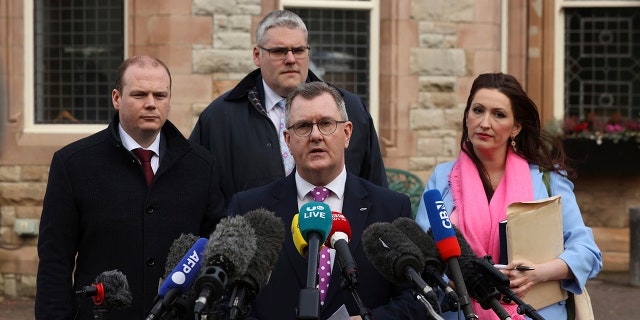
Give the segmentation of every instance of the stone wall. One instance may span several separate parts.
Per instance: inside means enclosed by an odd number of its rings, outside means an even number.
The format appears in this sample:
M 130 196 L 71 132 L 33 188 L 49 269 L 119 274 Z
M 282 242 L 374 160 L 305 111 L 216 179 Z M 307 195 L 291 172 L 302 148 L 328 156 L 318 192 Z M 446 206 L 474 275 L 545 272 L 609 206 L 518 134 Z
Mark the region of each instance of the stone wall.
M 37 236 L 18 236 L 14 231 L 14 226 L 16 219 L 39 219 L 49 170 L 48 166 L 0 166 L 0 292 L 7 296 L 35 296 L 35 281 L 38 261 L 36 248 L 37 242 Z

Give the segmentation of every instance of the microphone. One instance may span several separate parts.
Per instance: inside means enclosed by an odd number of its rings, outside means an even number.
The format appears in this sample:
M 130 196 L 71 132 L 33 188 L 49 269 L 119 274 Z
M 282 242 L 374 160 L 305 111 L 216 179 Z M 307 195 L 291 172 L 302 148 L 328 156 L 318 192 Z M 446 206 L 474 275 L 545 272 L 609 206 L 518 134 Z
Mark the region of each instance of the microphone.
M 371 312 L 364 304 L 356 290 L 359 284 L 358 279 L 358 271 L 356 263 L 349 249 L 348 244 L 352 234 L 350 224 L 344 215 L 338 212 L 332 212 L 332 225 L 330 234 L 325 243 L 328 247 L 336 250 L 336 259 L 341 267 L 343 278 L 343 288 L 347 288 L 352 294 L 359 308 L 361 319 L 368 320 L 372 319 Z
M 431 287 L 423 280 L 418 272 L 424 270 L 424 258 L 419 248 L 398 229 L 390 223 L 384 222 L 377 222 L 370 225 L 363 232 L 362 236 L 363 246 L 366 256 L 378 270 L 391 282 L 402 285 L 408 282 L 412 284 L 432 303 L 437 303 L 437 296 Z
M 477 257 L 475 253 L 461 232 L 454 225 L 454 230 L 460 244 L 462 254 L 460 258 L 460 263 L 465 281 L 469 284 L 470 291 L 472 295 L 480 304 L 483 309 L 488 310 L 490 307 L 500 319 L 512 319 L 499 301 L 501 294 L 505 295 L 502 299 L 508 302 L 513 301 L 518 304 L 517 313 L 526 315 L 535 320 L 544 320 L 533 307 L 527 304 L 516 295 L 510 288 L 510 281 L 508 277 L 493 266 L 493 262 L 490 255 L 481 258 Z
M 229 280 L 234 280 L 239 276 L 246 272 L 249 262 L 253 257 L 257 248 L 255 231 L 243 216 L 235 216 L 221 219 L 209 239 L 205 247 L 203 254 L 203 268 L 195 283 L 196 290 L 199 294 L 195 302 L 194 311 L 196 318 L 200 316 L 204 310 L 211 302 L 219 299 L 224 292 L 225 287 Z
M 89 286 L 85 286 L 80 290 L 76 291 L 76 295 L 83 295 L 91 298 L 93 302 L 99 308 L 94 308 L 94 319 L 103 319 L 102 315 L 107 313 L 112 310 L 124 309 L 131 306 L 132 297 L 126 276 L 121 272 L 117 270 L 112 270 L 103 272 L 97 276 L 93 284 Z
M 464 281 L 468 284 L 471 294 L 478 302 L 484 310 L 492 309 L 497 316 L 503 320 L 512 318 L 499 302 L 500 294 L 495 287 L 484 276 L 476 267 L 476 264 L 479 259 L 460 231 L 456 227 L 452 227 L 458 240 L 461 251 L 461 255 L 459 261 Z M 497 270 L 496 271 L 506 278 L 506 284 L 509 285 L 509 279 Z
M 302 237 L 308 245 L 306 247 L 301 245 L 302 253 L 307 252 L 307 276 L 306 287 L 300 290 L 299 299 L 298 318 L 307 319 L 316 319 L 319 317 L 320 299 L 320 294 L 317 288 L 318 252 L 325 241 L 331 229 L 332 223 L 332 215 L 328 205 L 322 202 L 310 202 L 301 206 L 298 216 L 298 228 Z M 294 245 L 298 240 L 296 234 L 295 226 L 292 225 L 292 234 L 294 238 Z M 296 248 L 300 245 L 296 243 Z
M 466 319 L 478 319 L 478 316 L 474 313 L 467 289 L 462 274 L 458 260 L 461 254 L 461 250 L 446 209 L 441 195 L 439 191 L 434 189 L 426 191 L 423 195 L 423 199 L 437 248 L 440 253 L 442 260 L 447 262 L 449 275 L 453 281 Z
M 419 248 L 420 248 L 425 259 L 425 268 L 421 276 L 426 280 L 428 284 L 432 286 L 436 285 L 445 293 L 444 308 L 441 307 L 443 312 L 450 311 L 458 311 L 459 307 L 459 299 L 455 291 L 446 283 L 442 277 L 442 267 L 440 255 L 437 251 L 435 243 L 432 237 L 427 234 L 414 220 L 406 217 L 400 217 L 391 223 L 400 230 Z
M 146 320 L 151 320 L 159 318 L 167 313 L 169 308 L 174 307 L 179 298 L 189 289 L 196 278 L 202 266 L 202 259 L 204 249 L 208 239 L 200 238 L 190 234 L 182 234 L 172 245 L 168 254 L 165 269 L 170 270 L 172 264 L 174 266 L 171 272 L 165 275 L 165 279 L 160 286 L 154 305 L 147 315 Z M 174 262 L 180 257 L 181 253 L 185 254 L 179 262 Z M 194 243 L 191 247 L 187 247 L 190 243 Z
M 234 281 L 229 303 L 230 315 L 230 319 L 244 318 L 248 312 L 245 307 L 252 301 L 253 301 L 263 287 L 267 285 L 272 271 L 278 259 L 284 239 L 284 225 L 281 218 L 275 216 L 273 212 L 261 208 L 249 212 L 243 216 L 255 231 L 256 238 L 256 242 L 260 244 L 260 250 L 256 250 L 255 254 L 249 262 L 247 272 Z
M 358 285 L 358 272 L 356 263 L 349 249 L 348 243 L 351 237 L 351 228 L 349 223 L 345 216 L 338 212 L 332 212 L 332 225 L 330 234 L 325 243 L 325 245 L 336 250 L 336 254 L 337 260 L 341 267 L 343 276 L 349 285 L 355 289 Z

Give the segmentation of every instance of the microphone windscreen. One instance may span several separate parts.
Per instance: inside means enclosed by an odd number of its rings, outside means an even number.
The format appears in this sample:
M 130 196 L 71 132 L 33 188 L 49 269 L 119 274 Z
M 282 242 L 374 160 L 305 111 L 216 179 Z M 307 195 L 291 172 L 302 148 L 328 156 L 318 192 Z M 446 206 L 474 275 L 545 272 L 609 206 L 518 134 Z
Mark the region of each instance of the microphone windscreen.
M 335 233 L 338 232 L 342 233 L 347 236 L 345 240 L 348 242 L 351 238 L 352 233 L 350 225 L 348 221 L 344 215 L 339 212 L 332 211 L 332 225 L 330 233 L 325 242 L 325 245 L 333 249 L 333 242 L 338 239 L 332 239 Z
M 332 216 L 330 208 L 326 203 L 320 202 L 309 202 L 301 206 L 298 220 L 298 224 L 302 237 L 308 242 L 310 232 L 319 232 L 321 239 L 321 243 L 324 243 L 331 229 L 332 221 Z
M 180 261 L 189 250 L 196 242 L 200 238 L 192 234 L 187 234 L 183 233 L 176 239 L 174 241 L 169 249 L 165 266 L 165 272 L 162 278 L 166 278 L 173 270 L 177 266 Z
M 126 276 L 121 272 L 117 270 L 112 270 L 103 272 L 96 277 L 95 284 L 102 283 L 104 290 L 104 298 L 103 305 L 109 310 L 114 309 L 123 309 L 131 306 L 132 298 L 132 294 L 131 294 Z
M 270 276 L 272 268 L 274 268 L 280 253 L 284 239 L 284 224 L 281 218 L 275 216 L 274 212 L 262 208 L 251 211 L 244 215 L 245 220 L 250 224 L 255 231 L 257 242 L 260 243 L 260 249 L 256 251 L 253 257 L 250 261 L 245 275 L 251 277 L 256 283 L 258 289 L 266 285 Z
M 457 242 L 456 236 L 446 208 L 440 192 L 434 189 L 426 191 L 423 195 L 423 198 L 431 228 L 433 230 L 434 240 L 442 258 L 445 261 L 452 257 L 460 257 L 460 248 Z
M 249 262 L 253 257 L 256 251 L 257 247 L 256 235 L 255 231 L 243 216 L 224 217 L 219 221 L 210 237 L 203 254 L 205 267 L 214 266 L 218 266 L 222 268 L 230 280 L 232 280 L 246 272 Z
M 411 267 L 418 273 L 422 272 L 424 268 L 423 257 L 419 248 L 412 242 L 398 229 L 391 224 L 386 222 L 377 222 L 370 225 L 363 231 L 362 238 L 363 246 L 366 256 L 383 276 L 393 283 L 400 284 L 406 283 L 407 279 L 405 273 L 407 267 Z
M 429 265 L 435 267 L 441 274 L 442 268 L 441 259 L 436 247 L 435 243 L 432 237 L 428 235 L 416 221 L 410 218 L 404 217 L 400 217 L 392 222 L 393 225 L 404 233 L 406 237 L 412 241 L 421 251 L 425 259 L 425 265 Z
M 191 286 L 196 279 L 202 267 L 203 253 L 205 247 L 207 243 L 207 239 L 203 238 L 199 238 L 189 249 L 187 249 L 180 261 L 176 263 L 172 271 L 165 279 L 162 283 L 158 291 L 158 296 L 163 297 L 167 294 L 168 291 L 174 288 L 179 288 L 181 293 L 185 293 Z

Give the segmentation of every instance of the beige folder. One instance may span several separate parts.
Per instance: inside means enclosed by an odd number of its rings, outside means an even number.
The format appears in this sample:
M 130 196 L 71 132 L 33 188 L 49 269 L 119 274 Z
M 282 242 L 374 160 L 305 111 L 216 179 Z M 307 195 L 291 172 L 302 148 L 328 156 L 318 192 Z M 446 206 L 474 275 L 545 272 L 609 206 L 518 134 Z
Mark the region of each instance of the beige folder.
M 564 251 L 561 199 L 559 195 L 545 199 L 529 202 L 519 202 L 510 204 L 507 209 L 507 248 L 509 261 L 516 259 L 526 259 L 534 263 L 543 263 L 558 257 Z M 567 292 L 561 286 L 559 281 L 547 281 L 536 285 L 528 292 L 523 300 L 537 310 L 568 298 Z

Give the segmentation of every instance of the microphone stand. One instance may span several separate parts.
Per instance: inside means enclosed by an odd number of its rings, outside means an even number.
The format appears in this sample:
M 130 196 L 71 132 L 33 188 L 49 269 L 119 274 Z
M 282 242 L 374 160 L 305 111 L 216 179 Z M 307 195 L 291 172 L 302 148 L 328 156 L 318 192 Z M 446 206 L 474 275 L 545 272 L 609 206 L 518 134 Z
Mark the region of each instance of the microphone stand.
M 299 295 L 299 301 L 297 313 L 297 319 L 319 319 L 320 309 L 320 294 L 317 286 L 318 254 L 320 248 L 321 236 L 319 233 L 314 231 L 308 233 L 309 240 L 308 241 L 307 255 L 308 259 L 306 288 L 301 289 Z
M 545 320 L 532 306 L 526 303 L 521 299 L 510 289 L 508 277 L 496 269 L 493 265 L 492 259 L 490 255 L 487 255 L 483 258 L 479 258 L 472 261 L 476 268 L 485 275 L 498 291 L 504 295 L 503 301 L 507 302 L 514 301 L 518 306 L 517 310 L 519 314 L 524 314 L 535 320 Z
M 342 266 L 342 262 L 338 260 L 338 262 L 343 272 L 342 283 L 341 285 L 342 289 L 348 289 L 352 294 L 360 311 L 360 315 L 363 320 L 373 320 L 373 317 L 369 309 L 365 306 L 358 293 L 356 289 L 359 284 L 358 277 L 357 269 L 347 269 Z

